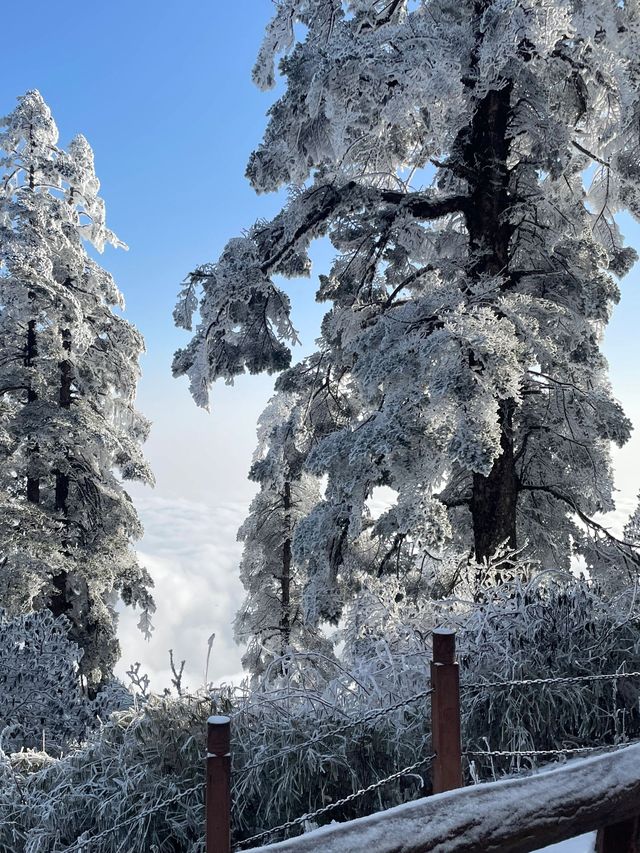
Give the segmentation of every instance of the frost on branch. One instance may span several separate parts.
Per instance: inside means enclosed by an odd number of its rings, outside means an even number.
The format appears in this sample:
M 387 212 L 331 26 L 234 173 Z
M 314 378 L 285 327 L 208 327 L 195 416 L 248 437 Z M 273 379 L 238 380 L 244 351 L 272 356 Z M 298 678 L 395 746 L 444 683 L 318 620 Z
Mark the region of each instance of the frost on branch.
M 121 245 L 105 223 L 105 211 L 89 145 L 83 136 L 76 137 L 65 151 L 57 146 L 58 134 L 50 112 L 37 91 L 19 98 L 16 110 L 3 120 L 0 135 L 0 339 L 3 357 L 0 367 L 0 552 L 3 568 L 0 584 L 0 603 L 11 615 L 47 608 L 69 620 L 71 637 L 84 650 L 79 669 L 94 687 L 108 680 L 118 653 L 115 606 L 118 597 L 150 614 L 154 608 L 149 590 L 153 582 L 138 563 L 130 542 L 143 531 L 121 480 L 135 479 L 150 483 L 154 480 L 140 449 L 150 426 L 133 406 L 144 340 L 137 330 L 112 310 L 125 305 L 112 277 L 87 254 L 86 243 L 101 251 L 106 244 Z
M 191 392 L 198 406 L 208 407 L 209 385 L 220 377 L 231 383 L 233 377 L 246 371 L 252 373 L 280 371 L 289 365 L 291 354 L 286 342 L 294 343 L 297 339 L 289 318 L 290 307 L 288 298 L 262 270 L 255 241 L 249 237 L 230 241 L 216 265 L 200 268 L 192 274 L 173 315 L 179 323 L 189 328 L 198 303 L 193 291 L 195 285 L 201 284 L 200 321 L 193 339 L 187 348 L 176 352 L 173 364 L 174 376 L 189 375 Z
M 259 422 L 259 441 L 250 475 L 261 487 L 252 503 L 248 515 L 237 536 L 245 543 L 239 575 L 248 594 L 235 620 L 236 640 L 249 644 L 242 663 L 254 676 L 263 676 L 266 681 L 286 674 L 288 657 L 296 651 L 314 651 L 331 658 L 330 644 L 305 616 L 303 599 L 305 573 L 293 550 L 293 539 L 298 522 L 307 515 L 320 497 L 319 480 L 302 470 L 309 430 L 305 428 L 305 397 L 291 392 L 281 391 L 272 398 Z
M 271 222 L 257 224 L 242 241 L 231 241 L 213 271 L 211 291 L 203 277 L 197 305 L 191 289 L 185 290 L 179 321 L 198 307 L 202 321 L 189 345 L 176 358 L 176 373 L 189 373 L 197 402 L 206 402 L 211 382 L 248 369 L 285 367 L 280 386 L 303 394 L 307 407 L 317 396 L 334 395 L 339 416 L 317 426 L 311 417 L 297 420 L 298 441 L 306 447 L 302 469 L 323 483 L 323 493 L 296 526 L 291 545 L 306 577 L 304 600 L 309 619 L 338 619 L 349 596 L 359 594 L 352 575 L 368 554 L 372 574 L 410 571 L 412 566 L 457 565 L 471 556 L 479 574 L 505 542 L 541 567 L 568 568 L 576 555 L 584 559 L 592 576 L 618 589 L 640 566 L 638 544 L 618 538 L 598 518 L 614 508 L 610 447 L 626 443 L 632 427 L 613 395 L 599 346 L 635 253 L 624 245 L 617 215 L 626 210 L 638 216 L 639 30 L 637 12 L 629 3 L 558 2 L 542 10 L 536 2 L 350 2 L 285 0 L 277 4 L 254 75 L 262 86 L 273 84 L 277 56 L 287 89 L 270 110 L 269 125 L 247 168 L 257 192 L 296 187 L 285 207 Z M 331 269 L 321 270 L 317 298 L 327 304 L 314 365 L 288 367 L 287 304 L 281 332 L 271 309 L 273 275 L 307 275 L 309 241 L 326 235 L 336 251 Z M 374 520 L 369 503 L 379 486 L 392 489 L 392 505 Z M 254 289 L 261 294 L 256 315 L 249 310 L 235 326 L 229 316 L 239 299 L 249 306 Z M 439 588 L 450 588 L 448 571 Z

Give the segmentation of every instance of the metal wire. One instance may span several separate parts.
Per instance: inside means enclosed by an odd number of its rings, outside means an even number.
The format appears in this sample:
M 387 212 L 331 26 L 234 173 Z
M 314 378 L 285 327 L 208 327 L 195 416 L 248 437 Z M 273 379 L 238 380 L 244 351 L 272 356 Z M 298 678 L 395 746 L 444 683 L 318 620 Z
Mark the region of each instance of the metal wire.
M 614 674 L 591 675 L 567 677 L 558 677 L 516 680 L 493 682 L 481 682 L 461 685 L 461 691 L 477 690 L 487 688 L 495 688 L 528 685 L 563 684 L 572 683 L 589 682 L 610 680 L 614 681 L 623 678 L 640 678 L 640 672 L 621 672 Z
M 263 839 L 276 833 L 302 824 L 341 806 L 379 788 L 388 783 L 413 772 L 419 767 L 431 762 L 436 755 L 432 754 L 368 786 L 314 811 L 255 835 L 241 841 L 238 850 L 250 843 Z
M 143 812 L 129 818 L 102 831 L 96 835 L 84 839 L 80 838 L 71 845 L 58 852 L 61 853 L 73 853 L 73 851 L 82 851 L 85 847 L 90 849 L 91 845 L 114 832 L 128 825 L 138 822 L 171 804 L 180 800 L 190 794 L 203 790 L 204 782 L 180 792 L 168 799 L 155 804 Z
M 294 753 L 328 738 L 342 733 L 379 717 L 406 706 L 410 703 L 428 697 L 433 691 L 433 687 L 384 708 L 372 710 L 356 720 L 351 720 L 326 732 L 313 737 L 301 744 L 287 747 L 272 755 L 246 765 L 238 771 L 239 779 L 251 770 L 258 768 L 292 753 Z
M 593 747 L 577 747 L 546 750 L 527 750 L 465 751 L 461 754 L 464 756 L 491 757 L 537 756 L 548 755 L 570 755 L 579 753 L 590 752 L 615 751 L 632 745 L 639 741 L 631 741 L 631 742 Z

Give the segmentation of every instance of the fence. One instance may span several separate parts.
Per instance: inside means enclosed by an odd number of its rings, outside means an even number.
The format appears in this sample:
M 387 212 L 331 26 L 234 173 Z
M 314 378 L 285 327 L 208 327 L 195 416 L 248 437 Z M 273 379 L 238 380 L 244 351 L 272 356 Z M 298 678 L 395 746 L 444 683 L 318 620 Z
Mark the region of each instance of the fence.
M 446 850 L 530 851 L 544 845 L 598 829 L 598 853 L 635 853 L 640 836 L 636 815 L 640 814 L 640 745 L 623 748 L 615 755 L 607 754 L 536 776 L 463 788 L 462 757 L 579 755 L 600 750 L 591 746 L 548 750 L 462 752 L 461 745 L 459 668 L 455 658 L 455 632 L 444 629 L 434 630 L 430 688 L 417 695 L 334 728 L 330 734 L 345 732 L 356 725 L 387 714 L 415 700 L 431 698 L 432 752 L 421 760 L 313 812 L 242 840 L 241 849 L 304 825 L 421 767 L 430 766 L 434 797 L 412 802 L 363 818 L 335 825 L 260 849 L 285 853 L 306 853 L 323 850 L 393 853 L 402 840 L 402 849 L 416 853 L 427 853 L 446 841 Z M 206 779 L 206 853 L 231 853 L 231 789 L 230 718 L 213 716 L 208 722 L 208 745 Z M 494 682 L 463 686 L 463 690 L 526 685 L 552 685 L 640 677 L 639 672 Z M 278 760 L 302 748 L 297 744 L 244 767 L 241 773 Z M 316 743 L 329 735 L 323 734 L 309 740 L 305 745 Z M 567 799 L 572 803 L 576 815 L 567 814 Z M 624 784 L 617 785 L 624 764 Z
M 462 758 L 527 756 L 531 757 L 574 756 L 603 751 L 601 747 L 573 747 L 551 750 L 487 751 L 462 751 L 460 735 L 460 695 L 481 689 L 550 686 L 640 678 L 640 672 L 621 672 L 603 675 L 560 677 L 460 684 L 454 632 L 442 629 L 434 631 L 430 683 L 423 691 L 335 726 L 331 730 L 244 765 L 234 776 L 234 781 L 253 770 L 276 762 L 311 745 L 386 716 L 413 703 L 431 701 L 432 750 L 417 761 L 316 810 L 242 840 L 237 848 L 245 853 L 257 853 L 258 849 L 275 853 L 344 853 L 344 849 L 357 853 L 425 853 L 438 849 L 453 853 L 465 851 L 533 851 L 544 845 L 598 829 L 598 853 L 639 853 L 640 844 L 640 745 L 614 745 L 615 754 L 608 753 L 536 775 L 463 788 Z M 208 718 L 206 783 L 183 790 L 168 799 L 147 803 L 141 812 L 92 836 L 83 833 L 64 853 L 92 853 L 102 839 L 125 826 L 136 823 L 205 788 L 206 853 L 231 853 L 231 719 L 219 716 Z M 309 823 L 422 768 L 430 768 L 434 795 L 364 817 L 330 826 L 264 847 L 248 847 Z
M 528 853 L 546 845 L 597 829 L 612 820 L 618 821 L 617 837 L 610 835 L 602 840 L 600 849 L 624 853 L 638 848 L 630 846 L 633 829 L 632 817 L 640 808 L 640 745 L 634 745 L 618 752 L 567 764 L 558 769 L 524 777 L 466 787 L 408 803 L 352 821 L 326 826 L 312 832 L 246 853 L 373 853 L 491 853 Z

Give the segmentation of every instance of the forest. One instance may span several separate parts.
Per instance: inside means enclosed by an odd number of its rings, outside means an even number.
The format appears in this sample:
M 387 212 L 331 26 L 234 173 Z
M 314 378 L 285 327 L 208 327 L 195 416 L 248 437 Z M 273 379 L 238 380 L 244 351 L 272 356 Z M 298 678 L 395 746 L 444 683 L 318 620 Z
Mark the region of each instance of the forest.
M 219 389 L 250 373 L 274 376 L 272 394 L 257 424 L 257 445 L 248 475 L 255 494 L 238 534 L 244 599 L 238 611 L 222 613 L 242 651 L 242 681 L 188 685 L 183 662 L 170 653 L 171 684 L 158 690 L 138 662 L 122 677 L 119 620 L 130 609 L 150 644 L 162 610 L 139 546 L 143 532 L 134 487 L 155 482 L 143 448 L 153 426 L 136 401 L 145 338 L 128 318 L 120 288 L 100 257 L 106 247 L 127 248 L 109 227 L 92 149 L 82 134 L 63 146 L 51 108 L 36 87 L 23 93 L 0 127 L 0 853 L 204 853 L 203 779 L 207 718 L 228 715 L 232 726 L 232 843 L 237 850 L 381 811 L 431 794 L 429 672 L 434 628 L 455 629 L 461 682 L 465 785 L 479 785 L 640 741 L 640 503 L 619 529 L 610 521 L 618 499 L 613 451 L 629 442 L 634 425 L 617 398 L 602 344 L 614 309 L 624 311 L 638 256 L 623 226 L 640 218 L 640 5 L 631 0 L 276 0 L 251 76 L 259 90 L 274 90 L 265 130 L 245 169 L 255 194 L 273 194 L 280 209 L 227 239 L 217 256 L 186 268 L 171 319 L 183 339 L 170 367 L 198 408 L 217 410 Z M 288 280 L 303 280 L 323 312 L 317 337 L 301 355 Z M 318 243 L 331 253 L 325 268 L 311 263 Z

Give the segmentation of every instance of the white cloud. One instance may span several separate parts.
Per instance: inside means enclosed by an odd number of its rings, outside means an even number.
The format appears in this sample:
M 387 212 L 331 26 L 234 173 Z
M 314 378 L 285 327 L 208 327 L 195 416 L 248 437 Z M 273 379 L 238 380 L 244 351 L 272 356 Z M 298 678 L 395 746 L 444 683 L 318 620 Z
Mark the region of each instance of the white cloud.
M 239 679 L 241 674 L 241 649 L 234 643 L 231 623 L 244 595 L 238 574 L 241 546 L 236 540 L 236 533 L 248 509 L 247 504 L 240 501 L 211 505 L 178 497 L 174 499 L 152 495 L 135 499 L 146 533 L 138 549 L 139 556 L 155 581 L 154 595 L 157 606 L 154 622 L 156 629 L 149 643 L 143 640 L 136 626 L 137 615 L 128 608 L 120 616 L 119 634 L 123 655 L 117 671 L 122 678 L 131 662 L 139 661 L 151 679 L 152 689 L 158 691 L 171 683 L 168 649 L 173 649 L 176 663 L 185 658 L 185 684 L 191 690 L 203 684 L 208 637 L 215 632 L 208 672 L 209 680 L 216 683 Z

